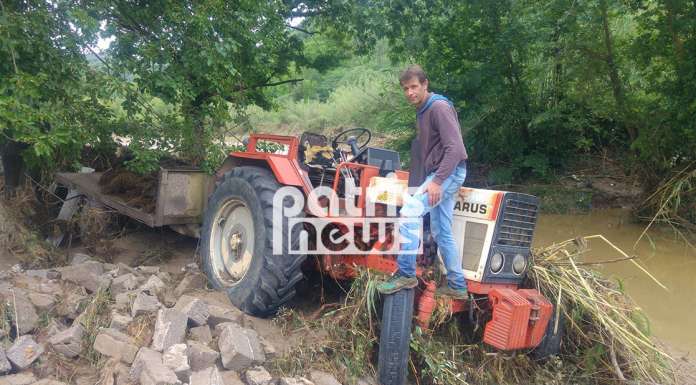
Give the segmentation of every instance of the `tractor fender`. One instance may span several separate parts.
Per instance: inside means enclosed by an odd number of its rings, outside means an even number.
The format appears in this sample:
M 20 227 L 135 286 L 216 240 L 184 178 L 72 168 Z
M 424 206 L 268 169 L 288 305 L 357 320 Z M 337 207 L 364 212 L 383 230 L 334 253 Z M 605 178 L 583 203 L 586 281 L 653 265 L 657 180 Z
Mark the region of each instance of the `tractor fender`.
M 245 153 L 238 152 L 231 153 L 216 172 L 215 177 L 215 183 L 208 186 L 207 197 L 212 194 L 218 181 L 220 181 L 224 175 L 235 167 L 244 166 L 254 166 L 268 169 L 273 173 L 277 181 L 282 185 L 288 185 L 300 187 L 307 193 L 311 189 L 311 185 L 308 179 L 302 172 L 297 160 L 280 155 L 265 153 Z

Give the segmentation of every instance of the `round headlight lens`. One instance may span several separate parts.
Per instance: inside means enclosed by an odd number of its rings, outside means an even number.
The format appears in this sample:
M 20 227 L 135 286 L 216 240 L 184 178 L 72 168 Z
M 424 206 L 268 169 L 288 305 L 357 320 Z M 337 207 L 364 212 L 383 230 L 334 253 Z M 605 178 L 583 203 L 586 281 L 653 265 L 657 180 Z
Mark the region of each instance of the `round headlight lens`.
M 504 258 L 502 254 L 498 252 L 491 257 L 490 268 L 493 273 L 497 273 L 500 272 L 503 266 L 504 262 Z
M 512 265 L 513 269 L 513 272 L 518 275 L 523 273 L 526 268 L 527 263 L 526 259 L 523 255 L 519 254 L 516 254 L 513 259 Z

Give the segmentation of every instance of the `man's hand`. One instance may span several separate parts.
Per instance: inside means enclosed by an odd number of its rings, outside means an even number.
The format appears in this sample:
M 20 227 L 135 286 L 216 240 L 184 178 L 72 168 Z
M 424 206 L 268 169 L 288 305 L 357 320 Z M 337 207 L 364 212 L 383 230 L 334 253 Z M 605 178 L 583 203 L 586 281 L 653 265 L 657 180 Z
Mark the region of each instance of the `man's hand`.
M 442 191 L 441 186 L 436 183 L 431 181 L 426 187 L 425 192 L 428 193 L 429 203 L 430 206 L 433 207 L 440 201 Z

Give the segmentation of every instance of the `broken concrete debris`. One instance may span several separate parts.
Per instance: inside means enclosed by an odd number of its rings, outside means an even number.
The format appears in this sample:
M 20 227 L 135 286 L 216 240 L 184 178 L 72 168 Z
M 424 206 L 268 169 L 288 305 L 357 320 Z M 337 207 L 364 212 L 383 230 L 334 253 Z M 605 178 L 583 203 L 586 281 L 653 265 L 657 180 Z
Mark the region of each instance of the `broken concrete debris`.
M 49 343 L 55 351 L 67 357 L 71 358 L 79 356 L 82 351 L 82 341 L 84 330 L 80 324 L 77 323 L 69 328 L 52 336 L 49 340 Z
M 212 366 L 196 372 L 191 375 L 189 385 L 226 385 L 221 375 L 218 370 L 216 366 Z
M 44 348 L 34 340 L 31 335 L 23 335 L 15 340 L 14 344 L 6 352 L 7 359 L 11 362 L 13 366 L 20 370 L 26 369 L 44 352 Z
M 15 269 L 14 273 L 0 274 L 0 304 L 8 309 L 10 325 L 0 331 L 0 337 L 8 347 L 5 351 L 0 344 L 0 385 L 60 385 L 59 377 L 45 368 L 52 355 L 60 356 L 62 360 L 79 360 L 91 349 L 109 359 L 99 371 L 79 375 L 69 382 L 79 384 L 125 385 L 130 384 L 155 385 L 276 385 L 318 385 L 304 377 L 275 378 L 261 365 L 278 355 L 276 348 L 253 329 L 242 325 L 245 319 L 241 311 L 209 296 L 196 294 L 206 285 L 205 277 L 194 266 L 186 267 L 182 280 L 175 280 L 157 266 L 141 266 L 135 269 L 122 263 L 104 264 L 86 255 L 76 254 L 71 265 L 54 269 L 28 270 Z M 167 285 L 171 282 L 179 282 L 174 291 Z M 89 338 L 94 338 L 91 348 L 84 345 Z M 105 295 L 111 295 L 104 302 L 94 306 Z M 40 359 L 46 350 L 48 359 Z M 49 314 L 48 322 L 41 322 Z M 41 373 L 39 379 L 32 373 Z
M 132 363 L 138 351 L 138 348 L 131 337 L 115 329 L 107 328 L 106 329 L 102 329 L 96 338 L 93 346 L 95 350 L 104 355 L 118 359 L 128 364 Z
M 6 356 L 4 349 L 0 346 L 0 373 L 5 373 L 11 370 L 13 368 L 12 367 L 9 361 Z
M 8 309 L 12 309 L 11 314 L 15 314 L 12 318 L 12 323 L 14 328 L 18 328 L 17 332 L 21 335 L 26 334 L 34 330 L 38 324 L 39 318 L 34 306 L 24 293 L 23 291 L 11 289 L 3 291 L 2 295 L 4 304 Z
M 143 368 L 147 362 L 159 361 L 160 363 L 162 359 L 162 354 L 158 352 L 147 347 L 143 347 L 139 349 L 139 350 L 131 366 L 129 378 L 131 382 L 138 382 Z
M 189 361 L 192 371 L 199 371 L 215 365 L 220 355 L 218 352 L 199 342 L 189 340 L 187 343 Z
M 191 373 L 191 368 L 189 364 L 189 358 L 186 344 L 175 344 L 166 349 L 162 356 L 162 360 L 163 364 L 172 370 L 182 382 L 187 382 Z
M 131 306 L 131 316 L 134 318 L 140 315 L 145 314 L 156 311 L 162 307 L 162 305 L 159 301 L 156 296 L 148 294 L 144 292 L 139 292 L 136 296 Z
M 218 345 L 221 355 L 222 365 L 226 369 L 239 371 L 255 365 L 263 364 L 266 360 L 265 355 L 257 334 L 253 329 L 244 328 L 232 322 L 218 325 L 221 331 L 218 341 Z
M 273 379 L 269 372 L 263 367 L 259 366 L 248 369 L 245 373 L 245 377 L 247 385 L 272 385 Z
M 173 345 L 178 344 L 183 342 L 186 333 L 187 317 L 182 313 L 174 309 L 160 309 L 158 312 L 155 327 L 152 344 L 153 349 L 161 352 Z
M 198 326 L 205 325 L 209 317 L 208 307 L 204 302 L 197 298 L 188 295 L 184 295 L 179 298 L 174 308 L 187 316 L 189 325 Z

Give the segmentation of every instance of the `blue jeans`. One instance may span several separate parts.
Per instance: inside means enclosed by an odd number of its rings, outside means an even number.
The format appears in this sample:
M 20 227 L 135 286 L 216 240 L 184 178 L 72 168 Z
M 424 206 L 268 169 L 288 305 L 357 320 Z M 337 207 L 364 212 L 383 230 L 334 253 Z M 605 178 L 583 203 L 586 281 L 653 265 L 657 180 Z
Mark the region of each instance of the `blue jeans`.
M 454 171 L 441 185 L 442 192 L 440 201 L 435 206 L 431 207 L 428 201 L 428 194 L 424 191 L 427 185 L 432 181 L 434 174 L 429 175 L 423 184 L 419 187 L 414 195 L 405 197 L 400 213 L 400 217 L 421 218 L 429 211 L 431 223 L 431 232 L 437 243 L 445 264 L 449 286 L 456 289 L 466 288 L 466 283 L 463 276 L 461 256 L 458 252 L 452 232 L 453 213 L 457 195 L 460 188 L 466 177 L 466 166 L 458 166 Z M 400 224 L 399 230 L 401 239 L 401 251 L 397 259 L 398 268 L 400 274 L 411 277 L 416 276 L 416 262 L 417 250 L 420 244 L 420 239 L 413 235 L 420 234 L 422 227 L 422 218 L 419 223 L 414 221 Z

